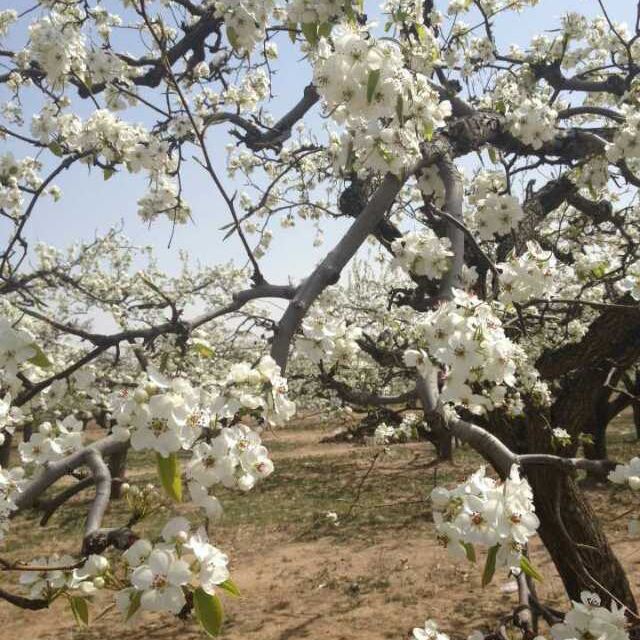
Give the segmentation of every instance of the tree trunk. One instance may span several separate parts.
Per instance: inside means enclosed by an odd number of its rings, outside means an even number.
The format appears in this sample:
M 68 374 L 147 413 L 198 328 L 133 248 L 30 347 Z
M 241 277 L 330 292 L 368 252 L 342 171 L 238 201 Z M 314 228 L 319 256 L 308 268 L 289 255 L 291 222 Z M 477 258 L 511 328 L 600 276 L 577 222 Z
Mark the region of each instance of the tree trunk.
M 593 412 L 592 417 L 584 433 L 592 437 L 593 442 L 584 444 L 583 448 L 585 457 L 589 459 L 598 460 L 602 460 L 607 458 L 606 432 L 610 418 L 608 408 L 608 392 L 602 394 L 602 396 L 598 401 Z M 587 473 L 587 480 L 593 482 L 603 482 L 607 480 L 606 472 L 597 472 L 590 470 Z
M 625 572 L 610 546 L 595 513 L 574 481 L 563 472 L 547 467 L 541 467 L 528 472 L 527 476 L 533 488 L 536 511 L 541 523 L 539 533 L 559 573 L 568 594 L 573 600 L 580 601 L 580 594 L 583 589 L 599 593 L 604 603 L 611 603 L 612 596 L 631 610 L 638 610 Z
M 634 394 L 635 398 L 632 402 L 633 419 L 636 431 L 636 435 L 637 439 L 640 439 L 640 370 L 637 370 L 635 374 L 633 395 Z
M 8 468 L 10 464 L 10 458 L 11 448 L 13 437 L 11 433 L 4 431 L 4 441 L 2 445 L 0 445 L 0 467 L 4 468 Z
M 597 592 L 607 605 L 614 599 L 636 613 L 637 607 L 625 571 L 612 550 L 597 516 L 572 477 L 565 471 L 545 465 L 527 468 L 527 477 L 533 489 L 536 512 L 540 520 L 539 534 L 551 556 L 570 598 L 579 602 L 581 590 Z M 543 421 L 532 420 L 528 429 L 529 450 L 533 453 L 551 453 L 550 434 Z

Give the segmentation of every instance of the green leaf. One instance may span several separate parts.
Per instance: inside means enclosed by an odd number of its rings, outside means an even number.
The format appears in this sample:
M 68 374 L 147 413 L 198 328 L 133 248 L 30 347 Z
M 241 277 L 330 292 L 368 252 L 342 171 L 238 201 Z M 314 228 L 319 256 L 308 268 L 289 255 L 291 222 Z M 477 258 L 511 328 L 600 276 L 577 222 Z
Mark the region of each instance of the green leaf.
M 201 588 L 197 588 L 194 592 L 194 608 L 196 617 L 207 634 L 213 637 L 219 634 L 222 626 L 224 614 L 222 604 L 220 600 L 217 596 L 208 594 Z
M 494 147 L 489 145 L 488 150 L 488 154 L 490 159 L 492 163 L 497 164 L 498 160 L 496 151 Z
M 182 497 L 182 486 L 180 468 L 178 458 L 176 453 L 172 453 L 169 457 L 165 458 L 158 453 L 156 455 L 158 472 L 161 483 L 166 493 L 175 501 L 180 502 Z
M 56 142 L 51 142 L 48 147 L 51 152 L 55 155 L 59 157 L 63 156 L 64 152 L 63 149 L 60 144 Z
M 396 115 L 398 119 L 400 125 L 404 124 L 403 123 L 403 119 L 404 101 L 402 95 L 398 95 L 396 103 Z
M 530 577 L 540 582 L 543 582 L 543 578 L 541 574 L 534 568 L 530 561 L 526 556 L 522 555 L 520 559 L 520 567 L 525 574 Z
M 218 585 L 218 586 L 225 591 L 230 594 L 234 596 L 238 597 L 242 594 L 239 589 L 231 579 L 229 579 Z
M 425 26 L 421 24 L 415 24 L 418 37 L 420 43 L 424 43 L 426 41 L 427 35 L 427 31 Z
M 52 366 L 51 362 L 43 351 L 38 345 L 34 343 L 30 346 L 36 350 L 36 354 L 28 360 L 32 364 L 40 368 L 48 368 Z
M 106 182 L 108 180 L 116 173 L 114 169 L 110 168 L 105 168 L 103 171 L 103 177 Z
M 126 615 L 125 621 L 129 620 L 133 617 L 140 607 L 141 603 L 142 592 L 136 590 L 131 597 L 129 606 Z
M 425 126 L 423 132 L 424 137 L 427 141 L 431 141 L 433 137 L 434 130 L 433 125 L 434 124 L 430 123 L 426 125 Z
M 482 586 L 484 587 L 488 585 L 491 581 L 495 572 L 496 564 L 497 553 L 499 549 L 499 543 L 490 548 L 488 552 L 484 569 L 482 577 Z
M 88 625 L 89 623 L 89 613 L 87 601 L 83 598 L 76 596 L 72 596 L 70 599 L 70 605 L 75 619 L 78 624 L 83 623 L 81 624 Z
M 206 358 L 210 358 L 214 356 L 216 352 L 212 348 L 205 344 L 200 342 L 194 342 L 194 348 L 199 355 Z
M 227 26 L 227 37 L 233 49 L 236 50 L 239 48 L 239 45 L 237 33 L 233 27 Z
M 287 27 L 288 29 L 288 34 L 291 41 L 294 45 L 296 43 L 297 33 L 297 25 L 294 23 L 288 23 Z
M 476 558 L 475 549 L 472 543 L 462 543 L 465 550 L 465 553 L 467 558 L 470 562 L 474 563 L 476 562 Z
M 318 34 L 321 38 L 322 37 L 328 38 L 330 36 L 332 29 L 332 24 L 328 22 L 326 22 L 321 24 L 320 25 L 318 29 Z
M 304 23 L 301 25 L 301 29 L 306 39 L 310 45 L 315 46 L 318 41 L 318 23 Z
M 377 70 L 373 70 L 369 72 L 367 83 L 367 101 L 369 105 L 372 102 L 379 79 L 381 73 L 379 69 Z

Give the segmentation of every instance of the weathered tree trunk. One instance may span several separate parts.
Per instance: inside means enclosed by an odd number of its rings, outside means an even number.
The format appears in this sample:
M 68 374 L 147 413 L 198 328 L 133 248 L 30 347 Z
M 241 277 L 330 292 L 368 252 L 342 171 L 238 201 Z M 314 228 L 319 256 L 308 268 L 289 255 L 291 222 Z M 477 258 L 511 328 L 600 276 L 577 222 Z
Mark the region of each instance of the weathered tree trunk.
M 603 393 L 595 405 L 595 409 L 584 433 L 592 437 L 592 443 L 585 442 L 583 447 L 585 456 L 589 459 L 598 460 L 607 459 L 606 430 L 611 417 L 609 413 L 608 393 Z M 601 482 L 606 481 L 606 474 L 599 473 L 591 470 L 587 472 L 587 480 L 594 482 Z
M 573 478 L 565 471 L 545 465 L 527 468 L 527 476 L 533 489 L 536 512 L 540 520 L 539 533 L 556 567 L 568 594 L 574 600 L 580 601 L 580 591 L 587 590 L 597 592 L 605 603 L 610 603 L 613 598 L 635 612 L 637 608 L 625 571 L 613 551 L 597 516 Z M 529 451 L 539 453 L 551 453 L 550 434 L 541 421 L 532 420 L 528 430 Z
M 636 371 L 634 383 L 635 383 L 634 390 L 634 394 L 636 398 L 632 403 L 633 419 L 636 431 L 636 435 L 637 439 L 640 439 L 640 370 Z
M 635 613 L 637 607 L 625 571 L 612 550 L 596 515 L 573 479 L 563 472 L 546 467 L 528 471 L 527 476 L 533 488 L 536 511 L 540 521 L 539 533 L 556 567 L 568 594 L 574 600 L 580 601 L 580 591 L 587 590 L 597 592 L 605 603 L 610 603 L 612 596 Z
M 10 462 L 10 458 L 11 448 L 13 437 L 11 433 L 5 432 L 4 434 L 5 438 L 3 443 L 0 447 L 0 465 L 3 469 L 9 467 Z
M 544 419 L 531 412 L 527 431 L 528 448 L 531 453 L 550 453 L 551 425 L 567 429 L 573 438 L 573 455 L 578 445 L 577 435 L 588 430 L 599 410 L 600 398 L 608 392 L 611 379 L 634 366 L 640 357 L 640 308 L 631 303 L 627 308 L 606 310 L 591 324 L 582 341 L 545 352 L 536 364 L 543 378 L 560 382 L 555 401 Z M 573 479 L 552 468 L 532 468 L 528 474 L 533 487 L 537 512 L 541 521 L 540 534 L 551 555 L 570 596 L 577 600 L 582 589 L 595 591 L 609 604 L 613 597 L 633 611 L 638 610 L 624 570 L 610 547 L 600 523 Z

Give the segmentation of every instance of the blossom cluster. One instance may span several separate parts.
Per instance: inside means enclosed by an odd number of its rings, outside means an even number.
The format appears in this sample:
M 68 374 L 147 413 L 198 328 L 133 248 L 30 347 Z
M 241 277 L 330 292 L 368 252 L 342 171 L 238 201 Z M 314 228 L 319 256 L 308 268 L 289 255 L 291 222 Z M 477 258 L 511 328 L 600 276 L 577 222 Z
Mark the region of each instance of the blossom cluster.
M 230 418 L 240 411 L 259 411 L 268 423 L 275 426 L 285 424 L 295 413 L 295 405 L 287 396 L 288 387 L 286 379 L 281 375 L 280 368 L 270 356 L 263 356 L 257 364 L 253 365 L 243 362 L 232 365 L 226 379 L 218 391 L 210 407 L 212 415 L 222 418 Z
M 332 33 L 332 45 L 322 37 L 317 48 L 314 67 L 314 81 L 333 119 L 349 127 L 341 142 L 341 163 L 399 174 L 420 156 L 419 145 L 422 140 L 429 139 L 451 113 L 451 104 L 447 101 L 442 101 L 425 76 L 411 73 L 406 67 L 401 48 L 392 41 L 377 41 L 349 28 L 341 27 Z
M 433 279 L 441 278 L 450 266 L 451 260 L 454 254 L 451 250 L 451 241 L 447 238 L 439 238 L 430 228 L 417 232 L 411 232 L 404 235 L 393 242 L 391 248 L 394 255 L 393 264 L 412 274 Z
M 567 276 L 569 269 L 564 265 L 560 265 L 552 252 L 543 250 L 535 241 L 529 241 L 526 245 L 528 249 L 519 255 L 512 255 L 509 260 L 496 265 L 500 270 L 501 299 L 505 304 L 512 303 L 522 303 L 528 300 L 552 296 L 563 279 L 558 276 L 562 273 Z
M 435 621 L 427 619 L 423 627 L 413 629 L 412 636 L 413 640 L 449 640 L 449 636 L 442 632 L 438 631 L 438 627 Z
M 40 424 L 37 431 L 31 435 L 27 441 L 21 442 L 18 446 L 20 457 L 23 464 L 43 465 L 47 463 L 61 458 L 83 448 L 83 423 L 71 414 L 62 420 L 56 420 L 52 423 L 47 421 Z
M 601 606 L 601 599 L 597 594 L 583 590 L 580 595 L 580 602 L 572 601 L 572 607 L 564 617 L 563 622 L 552 625 L 550 631 L 553 640 L 588 640 L 595 638 L 602 640 L 629 640 L 629 634 L 626 627 L 625 607 L 612 600 L 611 609 Z M 448 640 L 448 635 L 438 631 L 437 624 L 432 620 L 427 620 L 423 627 L 413 629 L 413 640 Z M 468 640 L 481 640 L 485 639 L 485 633 L 475 630 L 468 636 Z M 545 636 L 538 635 L 536 640 L 545 640 Z
M 283 424 L 295 413 L 295 404 L 286 397 L 287 381 L 280 374 L 280 369 L 270 357 L 265 356 L 254 366 L 245 362 L 232 365 L 225 381 L 211 392 L 207 392 L 201 388 L 194 388 L 186 379 L 176 378 L 170 379 L 151 369 L 147 374 L 147 378 L 131 393 L 126 390 L 117 394 L 113 399 L 115 420 L 114 435 L 123 439 L 130 438 L 132 447 L 137 450 L 154 450 L 165 458 L 182 449 L 191 449 L 202 433 L 203 428 L 214 427 L 221 418 L 230 419 L 240 412 L 257 412 L 272 425 Z
M 611 162 L 616 163 L 625 160 L 633 160 L 640 157 L 640 112 L 630 106 L 624 105 L 623 110 L 625 118 L 624 123 L 617 129 L 612 142 L 607 147 L 607 157 Z
M 29 33 L 31 43 L 29 49 L 22 52 L 23 58 L 35 61 L 45 73 L 52 85 L 56 85 L 65 79 L 71 73 L 83 78 L 86 69 L 85 60 L 85 39 L 78 26 L 55 11 L 52 11 L 30 26 Z
M 581 594 L 581 602 L 572 601 L 572 609 L 567 612 L 562 623 L 553 625 L 550 630 L 553 640 L 588 640 L 593 637 L 602 640 L 629 640 L 629 635 L 626 629 L 625 607 L 612 600 L 610 610 L 602 606 L 599 595 L 584 590 Z
M 116 593 L 116 609 L 130 618 L 139 611 L 148 611 L 180 613 L 187 602 L 185 594 L 200 589 L 213 596 L 223 583 L 229 579 L 228 557 L 210 542 L 203 527 L 192 533 L 190 524 L 184 517 L 176 517 L 168 521 L 162 531 L 162 540 L 155 544 L 146 539 L 139 539 L 123 554 L 128 566 L 127 581 L 130 585 Z
M 534 149 L 539 149 L 547 142 L 553 139 L 556 134 L 555 123 L 558 113 L 543 100 L 538 97 L 531 97 L 518 102 L 517 106 L 507 112 L 506 117 L 509 130 L 512 134 L 526 145 L 530 146 Z
M 207 414 L 203 412 L 200 392 L 195 390 L 188 381 L 181 379 L 168 379 L 153 370 L 148 373 L 146 382 L 138 386 L 133 393 L 121 392 L 114 399 L 114 417 L 117 423 L 113 430 L 115 436 L 124 440 L 129 439 L 134 450 L 153 450 L 165 458 L 182 449 L 189 449 L 199 437 L 204 426 L 208 423 Z
M 316 364 L 321 362 L 328 366 L 342 362 L 350 362 L 360 350 L 357 340 L 361 337 L 362 333 L 361 329 L 354 325 L 347 325 L 345 321 L 332 318 L 330 316 L 319 313 L 310 313 L 305 318 L 302 324 L 302 336 L 296 340 L 296 351 Z
M 225 487 L 248 491 L 260 480 L 265 478 L 272 473 L 274 467 L 267 450 L 262 444 L 258 432 L 243 424 L 239 424 L 223 428 L 219 434 L 209 442 L 200 442 L 193 447 L 192 456 L 187 468 L 187 474 L 191 496 L 194 503 L 204 509 L 210 517 L 215 517 L 221 513 L 219 502 L 208 492 L 214 485 L 221 484 Z
M 422 169 L 418 176 L 418 187 L 425 198 L 430 199 L 436 207 L 441 208 L 445 205 L 445 186 L 436 165 L 431 165 Z
M 189 208 L 181 198 L 177 184 L 169 175 L 176 170 L 176 164 L 169 151 L 169 143 L 146 130 L 143 126 L 129 123 L 119 118 L 110 109 L 97 109 L 84 121 L 77 115 L 60 111 L 53 105 L 47 105 L 32 117 L 31 132 L 42 144 L 48 144 L 55 153 L 60 154 L 64 151 L 77 153 L 83 156 L 83 162 L 91 163 L 97 160 L 110 167 L 122 164 L 130 173 L 138 173 L 141 169 L 147 172 L 150 180 L 148 193 L 138 202 L 139 214 L 143 220 L 151 220 L 163 214 L 176 223 L 185 223 L 189 216 Z M 105 179 L 112 174 L 106 172 Z M 112 172 L 116 169 L 107 169 Z
M 629 293 L 634 300 L 640 300 L 640 260 L 630 266 L 624 278 L 617 283 L 617 286 L 620 291 L 624 293 Z
M 293 0 L 286 5 L 287 20 L 290 24 L 297 25 L 321 25 L 333 22 L 345 14 L 352 4 L 351 0 Z
M 34 358 L 38 353 L 33 337 L 29 332 L 22 329 L 14 328 L 9 321 L 4 318 L 0 318 L 0 369 L 9 382 L 15 380 L 21 365 Z
M 264 37 L 265 29 L 275 4 L 272 0 L 215 0 L 214 4 L 217 16 L 224 19 L 228 39 L 234 49 L 246 53 L 251 53 L 255 47 Z
M 519 569 L 523 550 L 529 538 L 534 535 L 539 525 L 533 503 L 533 494 L 528 481 L 520 476 L 518 467 L 514 465 L 508 478 L 502 484 L 487 476 L 483 467 L 464 482 L 451 490 L 436 486 L 431 495 L 438 538 L 447 549 L 452 558 L 458 560 L 470 556 L 469 548 L 478 545 L 488 548 L 497 547 L 496 566 Z
M 16 467 L 5 469 L 0 466 L 0 542 L 4 538 L 8 525 L 11 514 L 17 508 L 15 500 L 22 490 L 24 483 L 24 469 L 20 467 Z
M 28 564 L 39 569 L 21 572 L 19 580 L 21 585 L 29 589 L 29 598 L 50 600 L 63 591 L 68 592 L 75 592 L 84 597 L 93 595 L 97 590 L 105 586 L 104 576 L 109 571 L 109 562 L 104 556 L 92 554 L 87 559 L 80 567 L 72 568 L 78 564 L 74 558 L 68 555 L 61 555 L 53 554 L 52 556 L 35 558 Z
M 507 390 L 516 386 L 516 371 L 522 372 L 528 368 L 525 355 L 521 347 L 513 342 L 506 336 L 501 322 L 490 305 L 456 289 L 453 301 L 443 303 L 437 310 L 427 312 L 415 328 L 419 348 L 405 350 L 404 361 L 407 366 L 416 368 L 426 375 L 436 365 L 445 369 L 444 384 L 441 394 L 443 402 L 460 403 L 473 412 L 480 413 L 505 403 Z
M 618 464 L 608 475 L 608 479 L 615 484 L 628 486 L 632 490 L 640 491 L 640 457 L 633 457 L 628 464 Z M 630 519 L 628 527 L 630 535 L 635 537 L 640 535 L 640 519 L 636 517 Z
M 387 444 L 401 442 L 407 442 L 415 438 L 417 434 L 417 427 L 420 422 L 418 415 L 413 413 L 406 413 L 399 425 L 390 425 L 383 422 L 378 424 L 374 430 L 373 439 L 373 444 Z
M 13 218 L 17 218 L 22 213 L 23 199 L 23 191 L 37 189 L 41 184 L 41 179 L 38 173 L 41 163 L 28 156 L 17 160 L 11 152 L 0 153 L 0 207 L 5 213 Z M 56 192 L 51 186 L 48 190 L 49 195 L 55 196 Z
M 501 236 L 507 234 L 516 227 L 518 223 L 524 216 L 523 210 L 517 198 L 508 194 L 501 195 L 490 191 L 484 198 L 478 200 L 475 215 L 475 220 L 480 238 L 484 240 L 491 240 L 496 236 Z

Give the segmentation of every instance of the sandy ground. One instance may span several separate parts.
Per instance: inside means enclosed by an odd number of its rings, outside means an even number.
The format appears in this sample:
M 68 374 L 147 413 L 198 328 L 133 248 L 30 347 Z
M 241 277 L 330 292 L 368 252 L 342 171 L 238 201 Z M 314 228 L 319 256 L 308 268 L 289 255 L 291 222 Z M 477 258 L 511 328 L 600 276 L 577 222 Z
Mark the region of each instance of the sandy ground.
M 437 619 L 445 630 L 460 638 L 474 628 L 487 629 L 517 604 L 513 584 L 503 576 L 497 576 L 493 584 L 483 590 L 480 585 L 481 568 L 468 564 L 453 566 L 435 540 L 432 524 L 426 516 L 395 526 L 377 528 L 360 525 L 355 536 L 341 536 L 339 529 L 308 537 L 308 525 L 296 522 L 256 527 L 244 523 L 225 533 L 224 547 L 233 560 L 233 578 L 243 591 L 241 599 L 226 598 L 227 618 L 222 637 L 227 640 L 294 640 L 303 638 L 330 640 L 374 640 L 386 638 L 408 638 L 412 627 L 421 625 L 427 617 Z M 87 628 L 76 627 L 67 606 L 61 601 L 48 610 L 27 614 L 4 603 L 0 604 L 0 639 L 5 640 L 127 639 L 204 638 L 194 624 L 183 623 L 168 616 L 147 616 L 137 626 L 124 625 L 115 612 L 110 612 Z M 287 474 L 287 460 L 310 459 L 330 455 L 332 460 L 354 454 L 350 444 L 317 444 L 324 432 L 306 430 L 282 432 L 277 436 L 274 457 L 278 469 Z M 562 586 L 538 540 L 532 546 L 532 562 L 546 578 L 539 590 L 543 599 L 566 607 Z M 610 533 L 616 550 L 628 569 L 635 591 L 640 597 L 640 550 L 619 527 Z M 596 506 L 604 506 L 606 495 L 595 495 Z M 367 466 L 359 459 L 353 462 L 366 472 Z M 101 611 L 100 601 L 92 609 Z M 370 520 L 375 523 L 375 507 Z

